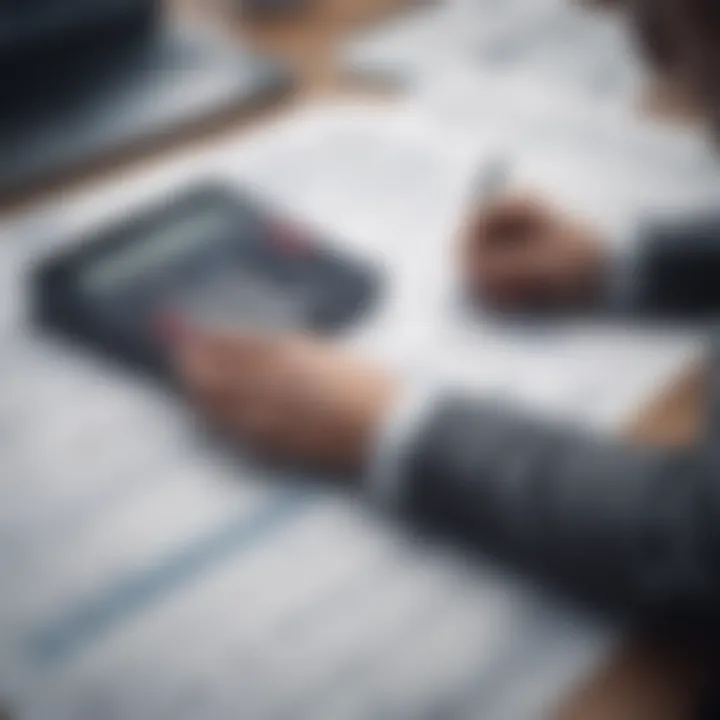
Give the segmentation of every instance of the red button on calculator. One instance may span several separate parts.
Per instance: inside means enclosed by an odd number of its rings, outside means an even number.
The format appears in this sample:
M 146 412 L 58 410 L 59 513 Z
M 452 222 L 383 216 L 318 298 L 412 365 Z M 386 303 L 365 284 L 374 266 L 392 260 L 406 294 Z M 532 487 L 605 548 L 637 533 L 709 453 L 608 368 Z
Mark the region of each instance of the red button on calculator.
M 298 223 L 282 219 L 272 219 L 268 228 L 268 234 L 270 242 L 274 248 L 284 255 L 304 255 L 310 253 L 312 249 L 312 245 L 308 240 L 308 235 L 305 231 Z

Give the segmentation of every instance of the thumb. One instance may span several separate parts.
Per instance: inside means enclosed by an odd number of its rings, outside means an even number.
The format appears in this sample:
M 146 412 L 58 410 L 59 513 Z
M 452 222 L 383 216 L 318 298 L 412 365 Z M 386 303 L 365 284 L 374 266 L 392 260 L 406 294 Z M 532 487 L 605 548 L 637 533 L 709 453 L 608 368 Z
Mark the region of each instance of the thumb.
M 226 372 L 226 364 L 222 347 L 213 335 L 198 328 L 184 332 L 181 342 L 177 342 L 172 349 L 171 360 L 176 373 L 182 382 L 192 391 L 204 394 L 211 394 L 220 388 L 224 383 Z
M 238 379 L 245 375 L 254 373 L 260 368 L 271 362 L 276 353 L 283 345 L 283 338 L 248 331 L 228 333 L 201 329 L 195 329 L 184 334 L 183 341 L 176 346 L 175 358 L 181 373 L 186 377 L 197 382 L 222 384 L 233 378 Z

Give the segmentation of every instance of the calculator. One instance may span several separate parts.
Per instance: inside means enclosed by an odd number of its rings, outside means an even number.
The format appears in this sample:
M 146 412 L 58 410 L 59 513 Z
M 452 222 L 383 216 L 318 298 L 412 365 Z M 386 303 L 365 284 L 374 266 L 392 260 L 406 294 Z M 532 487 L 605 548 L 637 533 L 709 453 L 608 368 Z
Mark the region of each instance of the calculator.
M 167 376 L 170 370 L 163 333 L 169 319 L 189 320 L 193 324 L 226 332 L 237 330 L 333 333 L 352 326 L 372 307 L 380 292 L 381 272 L 372 263 L 338 250 L 335 244 L 256 198 L 218 185 L 207 185 L 185 191 L 173 199 L 139 213 L 136 217 L 86 238 L 69 250 L 43 260 L 32 278 L 35 317 L 42 326 L 137 368 Z

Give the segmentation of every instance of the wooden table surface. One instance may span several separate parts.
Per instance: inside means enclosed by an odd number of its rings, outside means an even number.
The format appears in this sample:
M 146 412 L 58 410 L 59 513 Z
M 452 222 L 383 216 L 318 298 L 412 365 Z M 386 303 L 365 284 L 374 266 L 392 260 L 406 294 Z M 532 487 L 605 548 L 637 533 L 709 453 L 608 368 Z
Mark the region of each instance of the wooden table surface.
M 379 89 L 358 87 L 340 76 L 332 61 L 334 48 L 359 27 L 385 18 L 408 4 L 406 0 L 313 0 L 312 10 L 291 21 L 267 23 L 250 22 L 232 7 L 234 0 L 171 0 L 172 10 L 191 22 L 216 26 L 223 32 L 284 56 L 292 62 L 301 78 L 296 92 L 272 107 L 230 112 L 151 144 L 137 147 L 14 197 L 0 200 L 0 211 L 30 204 L 59 190 L 80 189 L 113 174 L 120 167 L 127 169 L 195 145 L 211 144 L 223 136 L 242 132 L 275 114 L 283 112 L 299 101 L 314 97 L 366 94 L 373 98 L 383 95 Z M 685 641 L 667 637 L 660 631 L 638 633 L 596 674 L 561 701 L 555 716 L 560 720 L 686 720 L 707 676 L 708 663 L 696 647 Z M 641 410 L 627 429 L 627 437 L 642 443 L 680 444 L 689 443 L 697 435 L 700 401 L 703 390 L 704 369 L 695 367 L 665 390 L 656 401 Z

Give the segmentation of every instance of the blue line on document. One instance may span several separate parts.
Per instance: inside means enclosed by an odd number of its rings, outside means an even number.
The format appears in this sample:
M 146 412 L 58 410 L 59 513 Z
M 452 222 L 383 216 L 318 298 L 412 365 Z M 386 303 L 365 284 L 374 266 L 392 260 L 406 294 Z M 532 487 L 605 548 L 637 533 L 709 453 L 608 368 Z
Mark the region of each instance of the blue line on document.
M 234 518 L 206 535 L 181 548 L 149 568 L 130 574 L 97 595 L 80 604 L 47 625 L 31 632 L 25 639 L 25 646 L 31 660 L 36 664 L 45 665 L 64 661 L 100 637 L 192 581 L 199 575 L 231 556 L 254 547 L 309 505 L 311 496 L 292 493 L 283 493 L 274 497 L 249 516 L 245 514 Z

